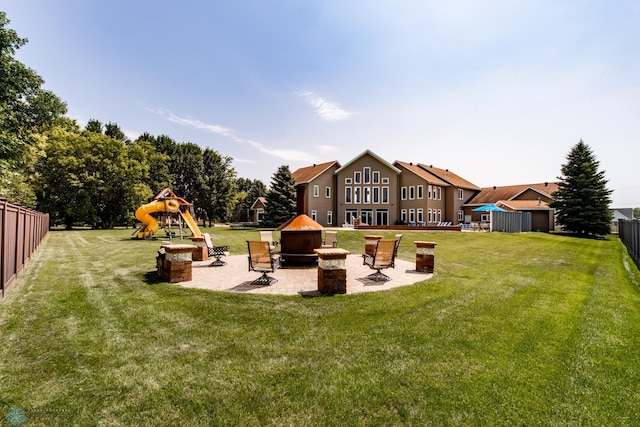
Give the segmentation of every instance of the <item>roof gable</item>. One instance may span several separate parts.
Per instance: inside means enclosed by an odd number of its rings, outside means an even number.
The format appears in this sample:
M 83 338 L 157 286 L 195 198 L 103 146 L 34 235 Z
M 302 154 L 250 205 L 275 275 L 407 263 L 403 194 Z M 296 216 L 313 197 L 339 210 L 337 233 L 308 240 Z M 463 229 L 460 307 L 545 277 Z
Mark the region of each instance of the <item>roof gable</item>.
M 332 161 L 305 167 L 298 169 L 292 173 L 294 179 L 296 184 L 308 183 L 312 181 L 320 175 L 328 170 L 335 165 L 340 169 L 340 165 L 336 160 Z
M 450 186 L 450 184 L 440 179 L 436 176 L 429 173 L 419 166 L 412 163 L 408 163 L 396 160 L 393 164 L 400 166 L 408 171 L 413 173 L 426 181 L 431 184 L 442 186 Z
M 348 168 L 351 164 L 355 162 L 361 158 L 367 155 L 372 157 L 379 162 L 383 164 L 389 168 L 396 173 L 399 174 L 401 173 L 400 169 L 399 169 L 377 155 L 371 151 L 367 149 L 362 153 L 351 160 L 341 167 L 337 169 L 334 173 L 340 173 L 343 169 Z
M 472 199 L 467 204 L 480 205 L 491 203 L 495 203 L 501 200 L 536 200 L 540 197 L 550 200 L 554 199 L 550 195 L 558 189 L 557 183 L 550 183 L 546 183 L 513 185 L 497 187 L 498 186 L 482 188 L 480 192 Z
M 429 165 L 419 164 L 420 167 L 427 172 L 452 185 L 453 186 L 465 189 L 477 190 L 481 190 L 481 188 L 463 178 L 452 172 L 448 169 L 442 169 Z

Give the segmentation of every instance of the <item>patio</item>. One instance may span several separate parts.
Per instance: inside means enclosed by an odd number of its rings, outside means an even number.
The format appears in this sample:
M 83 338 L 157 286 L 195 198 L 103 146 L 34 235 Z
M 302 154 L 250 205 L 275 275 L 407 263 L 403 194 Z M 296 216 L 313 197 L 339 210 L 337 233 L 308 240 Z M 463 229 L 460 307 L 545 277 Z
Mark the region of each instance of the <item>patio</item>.
M 270 286 L 251 285 L 252 281 L 259 277 L 259 273 L 248 271 L 248 264 L 247 255 L 236 255 L 223 258 L 227 264 L 220 267 L 210 267 L 212 260 L 204 261 L 193 261 L 192 266 L 192 280 L 187 282 L 179 282 L 178 285 L 185 287 L 222 291 L 257 294 L 302 295 L 308 296 L 319 295 L 317 288 L 317 268 L 282 268 L 268 274 L 278 280 Z M 351 254 L 346 257 L 347 281 L 347 294 L 352 294 L 385 290 L 416 283 L 431 278 L 433 274 L 416 272 L 414 262 L 396 259 L 395 268 L 385 269 L 384 273 L 392 279 L 385 282 L 375 282 L 364 278 L 374 271 L 362 264 L 362 256 L 358 254 Z

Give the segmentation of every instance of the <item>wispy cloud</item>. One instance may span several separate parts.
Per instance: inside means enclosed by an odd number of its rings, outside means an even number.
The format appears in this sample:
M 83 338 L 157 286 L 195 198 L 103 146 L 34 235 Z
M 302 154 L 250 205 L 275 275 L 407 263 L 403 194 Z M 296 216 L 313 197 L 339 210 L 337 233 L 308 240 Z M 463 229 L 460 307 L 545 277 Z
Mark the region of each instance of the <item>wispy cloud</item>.
M 320 153 L 324 155 L 327 154 L 331 154 L 337 152 L 338 152 L 338 147 L 330 145 L 316 145 L 316 150 Z
M 271 149 L 258 142 L 251 140 L 242 138 L 237 135 L 230 129 L 223 126 L 208 123 L 189 117 L 180 117 L 167 110 L 159 109 L 147 109 L 147 110 L 165 117 L 168 121 L 185 126 L 218 134 L 229 138 L 236 142 L 247 144 L 265 154 L 280 158 L 284 160 L 291 161 L 309 162 L 313 161 L 313 157 L 304 152 L 295 150 L 277 149 Z M 252 162 L 249 160 L 236 160 L 240 162 Z
M 338 104 L 327 100 L 311 91 L 299 89 L 294 93 L 303 98 L 316 112 L 323 120 L 334 121 L 343 120 L 347 119 L 353 115 L 353 113 L 344 109 Z

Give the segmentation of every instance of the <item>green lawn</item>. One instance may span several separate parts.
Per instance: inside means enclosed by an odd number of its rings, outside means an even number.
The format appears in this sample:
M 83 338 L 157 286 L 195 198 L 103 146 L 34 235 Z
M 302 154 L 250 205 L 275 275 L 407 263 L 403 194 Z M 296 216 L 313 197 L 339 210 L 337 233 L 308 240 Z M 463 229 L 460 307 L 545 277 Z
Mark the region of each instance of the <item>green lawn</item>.
M 517 235 L 497 233 L 405 232 L 399 257 L 414 260 L 414 240 L 436 241 L 436 273 L 432 279 L 410 286 L 376 293 L 313 298 L 216 293 L 157 282 L 152 273 L 159 242 L 130 240 L 131 229 L 106 231 L 53 231 L 0 305 L 0 425 L 8 425 L 9 408 L 22 408 L 27 419 L 24 425 L 262 425 L 321 426 L 335 425 L 500 426 L 637 426 L 640 419 L 640 275 L 618 239 L 588 240 L 536 233 Z M 257 237 L 257 231 L 235 231 L 209 228 L 216 242 L 230 244 L 232 254 L 246 253 L 246 239 Z M 354 252 L 363 252 L 363 232 L 339 231 L 339 245 Z

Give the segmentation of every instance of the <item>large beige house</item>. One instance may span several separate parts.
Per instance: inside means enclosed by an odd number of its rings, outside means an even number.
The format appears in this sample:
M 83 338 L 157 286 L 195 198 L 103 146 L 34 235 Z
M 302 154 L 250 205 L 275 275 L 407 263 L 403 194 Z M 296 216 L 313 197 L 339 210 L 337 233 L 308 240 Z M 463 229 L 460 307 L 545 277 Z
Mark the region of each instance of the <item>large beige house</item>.
M 304 202 L 305 213 L 323 226 L 339 226 L 356 223 L 379 226 L 401 224 L 431 226 L 447 223 L 453 225 L 483 220 L 482 214 L 473 212 L 474 208 L 487 203 L 495 203 L 508 210 L 534 212 L 535 228 L 547 231 L 553 228 L 553 213 L 548 206 L 553 191 L 557 188 L 556 184 L 536 184 L 490 188 L 481 188 L 451 171 L 420 163 L 397 161 L 390 163 L 369 150 L 362 153 L 343 165 L 336 160 L 301 168 L 293 172 L 296 185 L 306 187 Z

